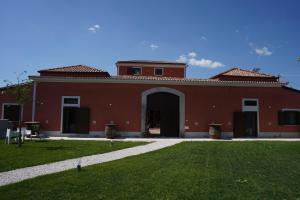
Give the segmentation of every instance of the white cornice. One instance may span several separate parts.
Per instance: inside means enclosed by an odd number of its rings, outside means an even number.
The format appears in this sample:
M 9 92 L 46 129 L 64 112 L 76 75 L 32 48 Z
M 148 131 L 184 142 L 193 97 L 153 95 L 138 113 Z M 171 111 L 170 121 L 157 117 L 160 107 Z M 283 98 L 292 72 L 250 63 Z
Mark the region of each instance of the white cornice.
M 138 79 L 122 78 L 114 77 L 102 78 L 96 77 L 98 78 L 86 77 L 51 77 L 33 76 L 29 76 L 30 79 L 37 82 L 52 82 L 75 83 L 110 83 L 115 84 L 119 83 L 126 84 L 141 84 L 164 85 L 187 85 L 208 86 L 231 87 L 281 87 L 287 84 L 280 82 L 264 82 L 242 81 L 218 81 L 206 79 L 178 79 L 174 80 L 170 79 L 160 79 L 156 80 L 150 79 Z

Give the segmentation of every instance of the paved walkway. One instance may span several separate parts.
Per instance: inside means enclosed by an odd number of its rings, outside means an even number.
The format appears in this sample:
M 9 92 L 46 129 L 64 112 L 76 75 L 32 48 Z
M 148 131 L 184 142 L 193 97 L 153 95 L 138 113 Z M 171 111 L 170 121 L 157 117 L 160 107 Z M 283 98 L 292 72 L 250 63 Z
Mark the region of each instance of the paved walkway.
M 0 186 L 2 186 L 22 181 L 28 179 L 43 175 L 55 173 L 76 168 L 79 161 L 80 160 L 82 167 L 111 161 L 121 159 L 127 157 L 141 154 L 157 150 L 174 145 L 181 142 L 181 140 L 172 139 L 174 140 L 163 140 L 144 145 L 129 148 L 115 151 L 102 154 L 99 154 L 72 159 L 57 162 L 41 165 L 30 167 L 23 168 L 5 172 L 0 173 Z

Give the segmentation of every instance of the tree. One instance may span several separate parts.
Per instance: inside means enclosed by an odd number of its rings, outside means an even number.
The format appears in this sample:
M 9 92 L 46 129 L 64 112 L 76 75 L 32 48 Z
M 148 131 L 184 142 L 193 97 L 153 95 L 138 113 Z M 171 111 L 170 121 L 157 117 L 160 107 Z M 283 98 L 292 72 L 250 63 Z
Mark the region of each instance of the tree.
M 297 62 L 298 60 L 300 63 L 300 56 L 298 56 L 297 58 Z
M 16 77 L 17 83 L 15 84 L 12 82 L 8 80 L 4 80 L 4 81 L 7 85 L 7 92 L 12 95 L 15 99 L 16 103 L 20 105 L 24 105 L 30 98 L 30 93 L 32 85 L 32 83 L 27 79 L 21 79 L 23 75 L 27 73 L 28 72 L 24 71 L 20 73 L 16 73 Z M 22 126 L 21 114 L 23 113 L 19 112 L 19 122 L 18 120 L 19 134 L 18 145 L 20 148 L 21 144 L 21 136 L 22 138 L 21 131 L 21 124 Z

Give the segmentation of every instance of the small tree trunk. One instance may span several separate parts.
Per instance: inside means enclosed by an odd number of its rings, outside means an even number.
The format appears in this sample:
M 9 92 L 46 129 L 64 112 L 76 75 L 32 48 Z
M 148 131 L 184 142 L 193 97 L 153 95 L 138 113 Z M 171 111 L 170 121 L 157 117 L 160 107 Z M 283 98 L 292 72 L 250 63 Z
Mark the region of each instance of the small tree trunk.
M 18 147 L 22 147 L 21 146 L 22 141 L 21 143 L 22 136 L 21 131 L 21 122 L 22 124 L 21 119 L 21 111 L 20 109 L 19 116 L 19 126 L 18 124 L 19 130 L 19 136 L 18 143 Z

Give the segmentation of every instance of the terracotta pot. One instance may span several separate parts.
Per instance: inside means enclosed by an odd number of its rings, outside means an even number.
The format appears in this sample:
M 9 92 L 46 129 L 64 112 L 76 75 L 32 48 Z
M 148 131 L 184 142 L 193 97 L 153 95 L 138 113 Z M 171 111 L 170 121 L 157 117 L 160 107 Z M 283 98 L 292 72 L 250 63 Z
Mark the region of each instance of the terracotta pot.
M 209 132 L 210 138 L 215 139 L 220 139 L 221 137 L 221 124 L 209 124 Z
M 221 138 L 220 135 L 210 135 L 210 138 L 213 139 L 220 139 Z

